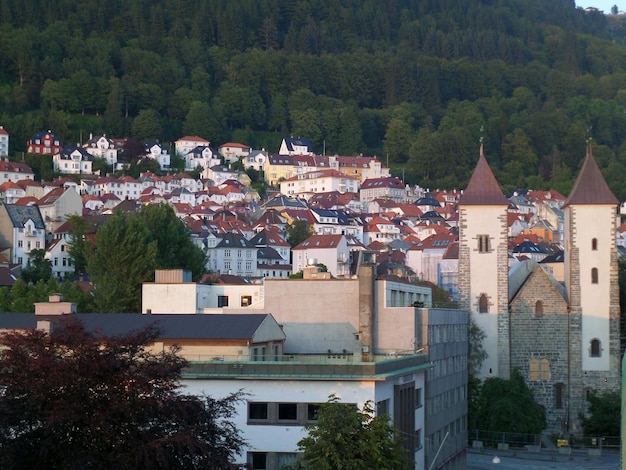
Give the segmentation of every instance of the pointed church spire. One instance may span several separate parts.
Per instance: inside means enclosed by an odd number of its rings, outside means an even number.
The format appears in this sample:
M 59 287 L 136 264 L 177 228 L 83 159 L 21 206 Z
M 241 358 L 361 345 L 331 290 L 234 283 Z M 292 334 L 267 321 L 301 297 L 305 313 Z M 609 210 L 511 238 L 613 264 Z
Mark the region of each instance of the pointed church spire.
M 593 156 L 592 151 L 591 142 L 588 141 L 585 160 L 572 190 L 568 198 L 565 203 L 565 206 L 572 204 L 620 204 L 609 188 Z
M 479 159 L 467 187 L 464 192 L 459 201 L 459 205 L 509 205 L 509 202 L 502 192 L 494 176 L 484 155 L 484 146 L 481 141 Z

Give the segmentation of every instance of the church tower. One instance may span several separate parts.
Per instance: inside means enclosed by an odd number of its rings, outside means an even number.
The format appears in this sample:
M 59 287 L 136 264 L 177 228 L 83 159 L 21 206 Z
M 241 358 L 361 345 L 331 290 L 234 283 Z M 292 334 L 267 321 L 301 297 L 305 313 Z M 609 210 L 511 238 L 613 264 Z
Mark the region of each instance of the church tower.
M 584 410 L 584 400 L 589 390 L 620 390 L 620 360 L 618 258 L 616 244 L 617 210 L 619 202 L 611 192 L 593 157 L 590 146 L 588 146 L 585 160 L 576 182 L 564 206 L 565 281 L 570 307 L 570 398 L 573 409 Z M 576 422 L 575 417 L 571 417 L 570 422 Z M 577 428 L 572 432 L 581 432 Z
M 508 292 L 507 210 L 510 203 L 502 192 L 484 156 L 482 143 L 479 159 L 468 185 L 459 201 L 459 299 L 461 306 L 469 311 L 478 326 L 482 329 L 486 336 L 483 343 L 487 356 L 482 365 L 480 378 L 497 377 L 510 378 L 510 366 Z

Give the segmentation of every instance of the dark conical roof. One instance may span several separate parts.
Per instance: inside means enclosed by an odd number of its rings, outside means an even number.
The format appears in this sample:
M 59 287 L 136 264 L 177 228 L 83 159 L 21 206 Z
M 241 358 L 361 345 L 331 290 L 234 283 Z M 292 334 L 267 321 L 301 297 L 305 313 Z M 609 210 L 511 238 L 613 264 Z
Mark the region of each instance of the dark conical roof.
M 467 187 L 464 192 L 459 201 L 459 205 L 509 205 L 509 201 L 502 192 L 484 156 L 482 143 L 480 153 L 479 159 Z
M 588 146 L 586 157 L 580 172 L 572 190 L 564 205 L 566 206 L 572 204 L 620 204 L 609 188 L 592 154 L 591 146 Z

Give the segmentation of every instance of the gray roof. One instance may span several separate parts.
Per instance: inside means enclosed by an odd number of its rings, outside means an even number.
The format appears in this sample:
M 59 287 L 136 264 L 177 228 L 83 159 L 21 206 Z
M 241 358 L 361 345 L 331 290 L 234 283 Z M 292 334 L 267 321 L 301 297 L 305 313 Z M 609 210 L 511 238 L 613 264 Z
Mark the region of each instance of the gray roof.
M 140 330 L 150 325 L 154 325 L 161 330 L 160 339 L 251 339 L 271 314 L 153 314 L 127 313 L 83 313 L 71 315 L 83 323 L 87 330 L 97 331 L 109 336 L 117 336 Z M 0 313 L 0 328 L 19 329 L 28 329 L 36 327 L 37 321 L 48 320 L 53 323 L 68 316 L 50 315 L 36 315 L 32 313 Z
M 528 259 L 514 266 L 510 269 L 509 274 L 508 299 L 510 303 L 539 264 L 535 260 Z M 564 285 L 560 283 L 545 271 L 544 272 L 556 289 L 567 302 L 567 293 Z
M 217 244 L 216 248 L 256 248 L 255 245 L 250 242 L 243 236 L 236 233 L 229 232 L 222 235 L 222 240 Z
M 5 207 L 14 227 L 23 228 L 25 223 L 28 219 L 32 219 L 36 229 L 45 229 L 45 225 L 39 209 L 37 205 L 30 206 L 26 206 L 10 204 L 5 204 Z

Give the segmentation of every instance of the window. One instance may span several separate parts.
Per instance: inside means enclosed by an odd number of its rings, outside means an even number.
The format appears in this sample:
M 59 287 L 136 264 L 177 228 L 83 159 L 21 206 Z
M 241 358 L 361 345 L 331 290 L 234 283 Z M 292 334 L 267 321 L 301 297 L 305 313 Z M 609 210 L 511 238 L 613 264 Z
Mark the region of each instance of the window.
M 418 450 L 422 448 L 421 431 L 421 429 L 416 429 L 415 432 L 415 442 L 416 450 Z
M 297 412 L 298 408 L 297 403 L 278 403 L 278 419 L 281 421 L 296 421 L 298 417 L 298 413 Z
M 248 452 L 247 457 L 248 464 L 250 464 L 252 469 L 259 470 L 263 470 L 267 469 L 267 452 Z
M 529 376 L 531 381 L 535 381 L 539 380 L 539 363 L 538 359 L 534 358 L 530 360 L 530 372 Z
M 548 381 L 549 379 L 549 360 L 545 358 L 541 360 L 541 380 L 544 381 Z
M 477 239 L 478 243 L 478 249 L 479 253 L 487 253 L 491 251 L 490 246 L 490 240 L 488 235 L 478 235 Z
M 249 402 L 248 407 L 248 421 L 268 420 L 268 403 Z
M 419 408 L 423 406 L 422 399 L 422 388 L 418 388 L 416 389 L 415 390 L 415 408 Z
M 224 252 L 224 257 L 228 258 L 229 257 L 231 256 L 230 249 L 225 249 Z
M 377 416 L 381 416 L 385 414 L 389 414 L 390 403 L 390 399 L 385 399 L 380 401 L 376 403 L 376 414 Z
M 591 280 L 592 284 L 598 284 L 598 269 L 594 267 L 591 271 Z
M 58 266 L 58 259 L 56 256 L 54 259 L 54 266 Z
M 228 296 L 222 295 L 218 295 L 218 308 L 225 307 L 229 306 L 228 305 Z
M 252 300 L 252 296 L 247 295 L 245 296 L 241 296 L 241 305 L 242 307 L 246 307 L 250 305 Z
M 598 247 L 597 249 L 597 240 L 598 239 L 594 238 L 592 240 L 592 249 L 593 251 L 597 251 Z
M 18 247 L 22 248 L 23 246 L 23 242 L 22 240 L 18 240 Z
M 562 383 L 558 383 L 556 384 L 555 385 L 555 408 L 558 409 L 562 409 L 563 407 L 563 398 L 564 384 Z
M 488 299 L 485 293 L 482 293 L 479 299 L 479 313 L 488 313 Z
M 599 340 L 595 338 L 591 340 L 590 345 L 590 356 L 593 357 L 601 357 L 601 345 Z
M 543 304 L 541 300 L 537 300 L 535 304 L 535 315 L 536 317 L 540 317 L 544 315 L 544 313 Z

